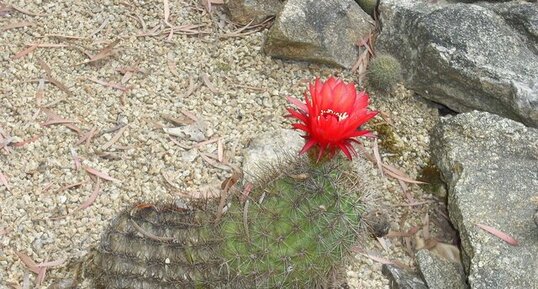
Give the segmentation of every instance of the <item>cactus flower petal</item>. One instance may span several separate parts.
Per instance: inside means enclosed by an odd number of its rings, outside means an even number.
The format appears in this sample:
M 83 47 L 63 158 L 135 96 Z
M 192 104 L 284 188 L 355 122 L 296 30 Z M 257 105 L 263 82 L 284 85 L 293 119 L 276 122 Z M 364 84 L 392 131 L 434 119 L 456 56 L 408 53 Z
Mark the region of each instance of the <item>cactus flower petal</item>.
M 375 116 L 377 112 L 368 110 L 369 95 L 364 91 L 357 93 L 354 83 L 347 83 L 335 77 L 330 77 L 324 82 L 318 79 L 311 83 L 305 95 L 305 103 L 288 96 L 288 101 L 298 109 L 288 108 L 289 116 L 300 121 L 291 125 L 296 129 L 304 131 L 305 144 L 299 154 L 305 153 L 316 146 L 319 160 L 326 154 L 330 159 L 340 149 L 350 160 L 355 151 L 351 143 L 358 142 L 355 138 L 361 136 L 373 136 L 369 130 L 361 130 L 360 127 Z

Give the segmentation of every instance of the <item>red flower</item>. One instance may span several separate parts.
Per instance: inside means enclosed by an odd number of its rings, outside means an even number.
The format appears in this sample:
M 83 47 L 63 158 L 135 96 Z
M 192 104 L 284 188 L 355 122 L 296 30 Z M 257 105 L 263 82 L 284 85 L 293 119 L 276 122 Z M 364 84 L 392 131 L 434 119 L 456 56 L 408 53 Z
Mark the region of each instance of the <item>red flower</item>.
M 365 91 L 357 93 L 354 83 L 346 83 L 339 79 L 331 77 L 324 82 L 318 79 L 309 85 L 309 89 L 305 94 L 306 105 L 295 98 L 289 97 L 287 99 L 299 109 L 288 108 L 289 116 L 297 119 L 302 122 L 292 124 L 294 128 L 305 132 L 304 138 L 306 142 L 300 153 L 301 154 L 317 146 L 318 162 L 325 153 L 331 159 L 339 149 L 351 160 L 352 154 L 356 153 L 351 142 L 358 142 L 354 137 L 365 136 L 373 136 L 368 130 L 360 130 L 361 126 L 375 116 L 377 112 L 367 110 L 369 98 Z

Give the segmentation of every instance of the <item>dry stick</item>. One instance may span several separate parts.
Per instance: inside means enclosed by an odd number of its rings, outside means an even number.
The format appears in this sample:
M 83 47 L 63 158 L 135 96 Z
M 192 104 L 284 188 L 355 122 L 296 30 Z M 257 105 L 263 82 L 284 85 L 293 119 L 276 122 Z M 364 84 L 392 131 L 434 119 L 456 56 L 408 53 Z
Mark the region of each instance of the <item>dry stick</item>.
M 33 22 L 25 21 L 21 22 L 18 22 L 10 24 L 3 26 L 0 30 L 2 31 L 6 31 L 12 29 L 20 28 L 30 26 L 36 25 Z
M 55 192 L 55 194 L 57 194 L 70 189 L 73 188 L 78 187 L 86 183 L 86 181 L 82 181 L 73 184 L 69 184 L 62 187 Z
M 108 82 L 101 80 L 91 77 L 93 78 L 85 78 L 91 81 L 109 88 L 115 89 L 119 90 L 123 92 L 127 92 L 129 89 L 129 88 L 122 85 L 116 83 Z
M 174 125 L 181 126 L 188 125 L 193 123 L 195 122 L 191 119 L 189 118 L 187 119 L 183 118 L 185 119 L 176 118 L 170 115 L 164 114 L 166 115 L 162 115 L 162 118 L 174 124 Z
M 109 148 L 120 138 L 123 133 L 128 127 L 130 125 L 126 125 L 122 127 L 121 127 L 111 139 L 101 147 L 103 148 L 101 149 L 105 150 Z
M 32 16 L 46 16 L 46 14 L 42 14 L 30 12 L 31 11 L 26 10 L 14 5 L 11 5 L 11 9 L 12 8 L 17 11 L 21 13 L 26 14 Z
M 70 35 L 52 34 L 46 34 L 45 37 L 58 38 L 70 39 L 75 40 L 80 40 L 85 39 L 88 37 L 74 36 Z
M 113 49 L 120 41 L 120 39 L 116 39 L 116 40 L 112 42 L 106 46 L 95 55 L 90 57 L 90 59 L 85 61 L 78 64 L 76 65 L 86 64 L 98 61 L 110 56 L 114 53 Z

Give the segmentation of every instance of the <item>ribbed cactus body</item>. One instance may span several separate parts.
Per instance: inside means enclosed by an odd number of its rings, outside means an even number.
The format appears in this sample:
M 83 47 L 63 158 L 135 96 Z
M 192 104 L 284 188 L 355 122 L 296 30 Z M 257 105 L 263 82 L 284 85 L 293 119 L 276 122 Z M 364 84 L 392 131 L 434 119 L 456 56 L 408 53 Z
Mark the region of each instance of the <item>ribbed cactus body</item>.
M 346 162 L 332 161 L 323 165 L 311 166 L 303 162 L 284 171 L 271 173 L 246 196 L 239 194 L 229 199 L 230 205 L 219 222 L 215 221 L 216 204 L 212 201 L 205 205 L 206 210 L 179 208 L 175 206 L 139 206 L 126 210 L 115 219 L 103 236 L 101 244 L 93 261 L 95 269 L 91 273 L 95 280 L 95 288 L 117 289 L 122 288 L 144 289 L 159 288 L 262 288 L 330 288 L 357 238 L 361 209 L 354 174 L 350 173 Z
M 341 265 L 344 257 L 349 255 L 349 249 L 356 241 L 360 218 L 360 206 L 356 192 L 345 186 L 349 181 L 338 164 L 334 163 L 310 168 L 306 166 L 295 168 L 292 172 L 282 173 L 280 177 L 261 186 L 250 193 L 248 200 L 241 205 L 234 204 L 228 211 L 221 226 L 225 240 L 223 244 L 223 255 L 233 277 L 244 282 L 240 285 L 255 284 L 254 288 L 326 288 L 333 280 L 334 274 Z
M 218 249 L 221 239 L 210 224 L 214 217 L 206 211 L 186 209 L 175 206 L 157 206 L 134 207 L 123 212 L 115 219 L 104 234 L 98 251 L 93 261 L 95 288 L 101 289 L 144 289 L 159 288 L 163 289 L 182 288 L 216 288 L 215 284 L 226 284 L 226 277 L 218 271 L 223 259 L 219 257 Z

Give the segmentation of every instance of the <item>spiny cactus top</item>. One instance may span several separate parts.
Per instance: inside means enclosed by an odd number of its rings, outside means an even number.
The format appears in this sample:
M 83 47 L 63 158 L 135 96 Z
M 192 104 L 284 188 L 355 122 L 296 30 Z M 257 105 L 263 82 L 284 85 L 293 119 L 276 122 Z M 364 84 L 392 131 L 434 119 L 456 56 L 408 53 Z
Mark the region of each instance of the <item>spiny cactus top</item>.
M 373 136 L 369 131 L 359 129 L 362 125 L 374 117 L 378 112 L 366 109 L 370 98 L 365 91 L 357 93 L 354 83 L 347 83 L 331 76 L 324 82 L 319 79 L 309 85 L 309 90 L 304 94 L 306 105 L 293 97 L 287 99 L 299 109 L 295 110 L 291 108 L 287 109 L 291 117 L 298 119 L 300 123 L 294 123 L 293 127 L 306 133 L 304 137 L 306 142 L 300 153 L 304 153 L 315 147 L 318 162 L 323 157 L 332 158 L 339 149 L 350 159 L 355 152 L 352 146 L 352 142 L 357 142 L 356 137 L 363 136 Z

